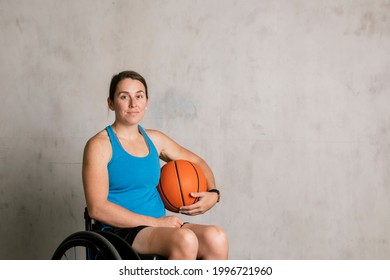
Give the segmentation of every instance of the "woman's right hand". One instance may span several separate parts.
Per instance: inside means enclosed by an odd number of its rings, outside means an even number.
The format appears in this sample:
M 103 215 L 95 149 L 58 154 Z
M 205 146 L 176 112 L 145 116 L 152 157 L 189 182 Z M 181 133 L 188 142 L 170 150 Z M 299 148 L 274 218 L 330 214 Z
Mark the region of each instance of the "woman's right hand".
M 183 221 L 179 218 L 175 216 L 165 216 L 156 219 L 157 223 L 156 224 L 157 227 L 168 227 L 179 228 L 183 225 Z

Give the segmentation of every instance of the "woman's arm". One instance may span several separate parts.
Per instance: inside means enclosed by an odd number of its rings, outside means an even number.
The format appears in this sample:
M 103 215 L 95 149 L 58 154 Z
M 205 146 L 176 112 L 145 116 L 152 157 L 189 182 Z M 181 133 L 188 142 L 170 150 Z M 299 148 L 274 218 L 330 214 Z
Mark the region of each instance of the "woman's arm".
M 180 145 L 163 133 L 159 131 L 153 130 L 147 130 L 148 134 L 154 143 L 158 151 L 160 158 L 166 162 L 182 159 L 187 160 L 198 165 L 202 170 L 205 176 L 207 183 L 208 190 L 216 188 L 215 183 L 215 178 L 213 173 L 211 169 L 205 161 L 199 156 L 185 148 Z M 192 196 L 195 197 L 199 197 L 199 201 L 191 206 L 186 206 L 181 208 L 180 211 L 182 214 L 195 215 L 201 214 L 207 211 L 215 205 L 218 199 L 218 195 L 216 193 L 206 192 L 202 192 L 200 193 L 193 193 Z

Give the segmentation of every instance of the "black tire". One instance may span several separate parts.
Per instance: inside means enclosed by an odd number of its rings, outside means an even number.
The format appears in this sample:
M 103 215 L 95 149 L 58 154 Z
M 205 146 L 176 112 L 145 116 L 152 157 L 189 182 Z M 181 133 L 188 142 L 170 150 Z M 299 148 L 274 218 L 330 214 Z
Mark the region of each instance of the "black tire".
M 70 235 L 60 244 L 52 256 L 52 260 L 75 260 L 79 259 L 90 260 L 120 260 L 121 256 L 114 246 L 111 242 L 98 233 L 90 231 L 81 231 Z

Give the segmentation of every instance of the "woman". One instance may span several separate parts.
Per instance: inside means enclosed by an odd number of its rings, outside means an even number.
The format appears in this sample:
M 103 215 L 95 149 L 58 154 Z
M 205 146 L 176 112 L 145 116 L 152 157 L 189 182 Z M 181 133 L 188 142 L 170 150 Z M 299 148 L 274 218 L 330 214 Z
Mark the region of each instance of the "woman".
M 204 172 L 208 185 L 208 192 L 193 193 L 193 197 L 199 197 L 198 202 L 190 206 L 185 206 L 180 209 L 180 213 L 187 215 L 196 215 L 204 213 L 216 204 L 219 199 L 219 192 L 216 190 L 214 176 L 210 168 L 203 159 L 178 144 L 161 132 L 156 130 L 143 129 L 139 124 L 144 115 L 148 105 L 148 96 L 147 85 L 143 77 L 134 71 L 124 71 L 112 77 L 108 100 L 108 107 L 115 112 L 115 120 L 113 124 L 97 134 L 87 142 L 84 152 L 82 176 L 89 216 L 107 225 L 105 228 L 123 237 L 141 254 L 156 254 L 164 256 L 170 259 L 228 259 L 228 244 L 226 235 L 221 228 L 214 226 L 184 223 L 182 219 L 176 216 L 167 216 L 162 202 L 156 187 L 158 183 L 160 174 L 160 158 L 166 162 L 182 158 L 198 165 Z

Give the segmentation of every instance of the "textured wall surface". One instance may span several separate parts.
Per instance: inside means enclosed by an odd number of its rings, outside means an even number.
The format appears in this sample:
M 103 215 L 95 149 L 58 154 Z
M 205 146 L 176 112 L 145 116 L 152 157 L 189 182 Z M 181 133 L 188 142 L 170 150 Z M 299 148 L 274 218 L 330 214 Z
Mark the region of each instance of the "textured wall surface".
M 284 0 L 122 1 L 53 1 L 49 0 L 13 1 L 0 0 L 0 79 L 1 85 L 0 120 L 0 259 L 48 259 L 59 243 L 68 235 L 83 228 L 84 199 L 81 181 L 81 164 L 84 145 L 88 139 L 113 121 L 113 115 L 108 111 L 106 102 L 109 80 L 114 73 L 131 68 L 144 75 L 150 86 L 150 107 L 143 123 L 144 127 L 160 129 L 180 143 L 202 156 L 212 166 L 223 195 L 221 203 L 205 215 L 187 219 L 196 222 L 219 224 L 226 229 L 230 240 L 230 259 L 390 259 L 390 0 L 341 0 L 336 1 Z

